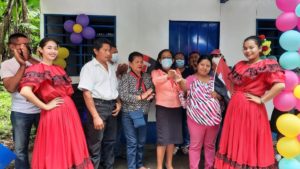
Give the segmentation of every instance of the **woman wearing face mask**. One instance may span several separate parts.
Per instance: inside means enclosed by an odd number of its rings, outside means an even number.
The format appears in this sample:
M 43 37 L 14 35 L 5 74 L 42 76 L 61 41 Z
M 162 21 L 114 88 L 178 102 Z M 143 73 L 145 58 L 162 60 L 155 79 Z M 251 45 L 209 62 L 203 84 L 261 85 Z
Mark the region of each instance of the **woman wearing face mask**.
M 180 148 L 183 154 L 188 154 L 189 150 L 190 138 L 188 129 L 187 124 L 187 122 L 186 109 L 182 108 L 182 125 L 183 139 L 183 143 L 179 145 L 175 145 L 174 152 L 173 151 L 174 156 L 177 152 Z M 177 52 L 175 55 L 175 61 L 177 70 L 180 71 L 181 74 L 184 79 L 193 74 L 193 71 L 191 71 L 192 69 L 187 68 L 185 65 L 185 57 L 183 52 Z
M 157 138 L 157 169 L 163 169 L 163 161 L 165 153 L 166 155 L 166 165 L 165 163 L 167 169 L 173 169 L 172 163 L 174 147 L 174 144 L 178 144 L 182 143 L 182 115 L 181 104 L 178 96 L 180 88 L 173 79 L 176 76 L 180 75 L 180 72 L 176 72 L 174 69 L 175 66 L 174 61 L 174 57 L 169 49 L 165 49 L 160 51 L 156 62 L 156 67 L 151 74 L 153 83 L 155 87 L 156 97 L 156 116 Z

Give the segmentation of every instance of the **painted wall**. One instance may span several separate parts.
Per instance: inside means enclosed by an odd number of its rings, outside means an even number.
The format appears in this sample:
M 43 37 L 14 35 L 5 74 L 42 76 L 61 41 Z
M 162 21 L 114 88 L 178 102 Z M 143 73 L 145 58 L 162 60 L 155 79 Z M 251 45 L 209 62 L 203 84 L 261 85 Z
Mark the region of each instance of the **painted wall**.
M 156 58 L 158 53 L 161 49 L 168 48 L 169 32 L 169 20 L 202 21 L 220 21 L 220 48 L 226 58 L 229 66 L 244 58 L 242 54 L 242 42 L 244 38 L 250 35 L 254 35 L 256 31 L 256 18 L 276 18 L 280 12 L 276 7 L 275 0 L 230 0 L 224 4 L 220 4 L 218 0 L 127 0 L 88 0 L 84 1 L 78 0 L 41 0 L 41 12 L 49 14 L 78 14 L 82 13 L 94 15 L 115 15 L 117 19 L 117 44 L 120 55 L 124 57 L 120 61 L 126 63 L 128 54 L 133 51 L 138 51 Z M 271 103 L 267 106 L 269 113 L 272 109 Z M 43 36 L 43 25 L 41 25 L 41 33 Z

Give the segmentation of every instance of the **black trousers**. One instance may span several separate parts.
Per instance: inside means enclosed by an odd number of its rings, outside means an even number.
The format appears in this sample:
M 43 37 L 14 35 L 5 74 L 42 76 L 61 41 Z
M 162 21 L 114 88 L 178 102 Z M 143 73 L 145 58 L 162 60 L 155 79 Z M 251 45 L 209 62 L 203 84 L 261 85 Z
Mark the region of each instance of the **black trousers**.
M 94 165 L 94 169 L 99 169 L 100 167 L 100 161 L 103 161 L 103 168 L 106 169 L 113 169 L 114 161 L 114 146 L 116 141 L 117 129 L 117 118 L 113 116 L 112 117 L 112 112 L 115 108 L 116 101 L 115 100 L 109 101 L 107 101 L 99 99 L 94 99 L 95 106 L 99 115 L 103 121 L 105 126 L 104 129 L 100 130 L 96 130 L 94 127 L 93 119 L 89 112 L 87 116 L 86 131 L 86 138 L 89 151 L 91 159 Z M 102 160 L 100 159 L 103 158 Z

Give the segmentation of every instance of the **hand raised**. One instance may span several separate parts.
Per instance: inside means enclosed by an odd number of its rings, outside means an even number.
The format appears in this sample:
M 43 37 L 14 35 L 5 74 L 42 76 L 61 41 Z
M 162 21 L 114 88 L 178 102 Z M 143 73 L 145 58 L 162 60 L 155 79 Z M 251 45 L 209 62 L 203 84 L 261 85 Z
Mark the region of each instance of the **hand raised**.
M 17 49 L 12 50 L 14 51 L 14 56 L 18 63 L 22 66 L 22 65 L 25 66 L 26 64 L 24 57 L 17 51 Z

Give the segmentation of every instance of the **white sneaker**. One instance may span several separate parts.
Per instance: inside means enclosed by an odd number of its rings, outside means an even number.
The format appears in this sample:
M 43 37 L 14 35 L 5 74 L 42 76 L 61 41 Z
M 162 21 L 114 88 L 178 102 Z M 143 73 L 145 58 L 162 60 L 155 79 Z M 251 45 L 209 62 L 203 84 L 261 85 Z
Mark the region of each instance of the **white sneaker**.
M 174 148 L 173 155 L 176 155 L 177 151 L 178 153 L 179 147 L 177 146 Z

